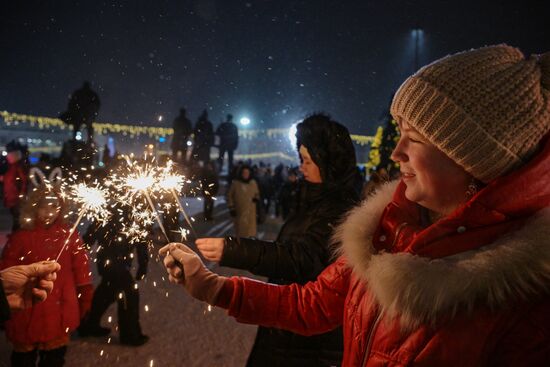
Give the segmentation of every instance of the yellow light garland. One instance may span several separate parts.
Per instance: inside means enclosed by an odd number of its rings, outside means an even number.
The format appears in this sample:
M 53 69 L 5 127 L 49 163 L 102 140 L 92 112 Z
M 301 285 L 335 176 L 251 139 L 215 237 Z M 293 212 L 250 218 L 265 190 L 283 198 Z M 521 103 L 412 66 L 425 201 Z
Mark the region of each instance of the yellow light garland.
M 122 134 L 126 136 L 134 137 L 144 135 L 156 138 L 169 136 L 173 134 L 173 128 L 138 125 L 125 124 L 102 122 L 93 122 L 94 131 L 101 135 L 112 133 Z M 6 111 L 0 111 L 0 115 L 7 126 L 15 125 L 16 127 L 20 123 L 27 123 L 32 127 L 36 127 L 42 130 L 56 128 L 63 130 L 72 130 L 72 126 L 66 124 L 58 118 L 46 117 L 14 113 Z M 288 136 L 288 129 L 281 128 L 275 129 L 239 129 L 239 137 L 245 139 L 253 139 L 262 136 L 266 136 L 270 138 L 284 137 Z M 352 134 L 351 139 L 357 144 L 363 146 L 371 143 L 375 140 L 376 136 L 369 136 Z

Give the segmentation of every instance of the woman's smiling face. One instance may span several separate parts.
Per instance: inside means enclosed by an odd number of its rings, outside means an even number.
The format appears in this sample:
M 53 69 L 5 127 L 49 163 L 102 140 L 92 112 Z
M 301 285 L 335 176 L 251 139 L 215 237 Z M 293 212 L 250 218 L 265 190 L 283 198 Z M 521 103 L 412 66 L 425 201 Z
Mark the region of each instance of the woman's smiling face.
M 398 125 L 401 133 L 400 139 L 391 156 L 392 160 L 400 164 L 401 176 L 406 186 L 405 194 L 407 199 L 417 203 L 437 213 L 445 215 L 449 214 L 466 200 L 466 192 L 472 177 L 465 170 L 432 144 L 415 129 L 405 121 L 399 121 Z

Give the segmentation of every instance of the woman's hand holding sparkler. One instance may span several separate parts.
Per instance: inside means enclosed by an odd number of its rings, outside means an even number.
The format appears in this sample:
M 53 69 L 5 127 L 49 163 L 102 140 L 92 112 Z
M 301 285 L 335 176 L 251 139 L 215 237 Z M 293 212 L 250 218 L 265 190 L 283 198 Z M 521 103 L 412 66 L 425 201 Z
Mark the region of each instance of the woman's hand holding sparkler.
M 198 255 L 188 247 L 180 243 L 170 243 L 159 250 L 160 256 L 165 256 L 164 263 L 171 282 L 182 284 L 191 296 L 201 301 L 205 301 L 211 305 L 215 304 L 219 293 L 222 288 L 226 278 L 218 275 L 207 269 Z

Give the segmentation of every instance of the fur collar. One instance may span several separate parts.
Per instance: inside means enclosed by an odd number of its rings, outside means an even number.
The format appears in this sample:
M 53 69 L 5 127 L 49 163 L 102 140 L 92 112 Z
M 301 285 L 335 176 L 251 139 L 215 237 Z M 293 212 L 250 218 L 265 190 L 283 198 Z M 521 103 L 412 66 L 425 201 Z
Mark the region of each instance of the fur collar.
M 543 209 L 535 215 L 519 230 L 497 239 L 489 245 L 478 249 L 435 260 L 406 253 L 376 253 L 372 245 L 372 236 L 380 220 L 383 210 L 390 201 L 398 183 L 392 182 L 383 186 L 361 205 L 350 211 L 345 220 L 335 231 L 334 240 L 341 244 L 339 251 L 343 254 L 356 276 L 367 284 L 384 313 L 391 317 L 399 317 L 401 324 L 404 328 L 414 327 L 421 323 L 433 324 L 445 315 L 452 315 L 461 310 L 470 311 L 480 303 L 494 309 L 504 307 L 514 299 L 525 299 L 550 290 L 550 208 Z

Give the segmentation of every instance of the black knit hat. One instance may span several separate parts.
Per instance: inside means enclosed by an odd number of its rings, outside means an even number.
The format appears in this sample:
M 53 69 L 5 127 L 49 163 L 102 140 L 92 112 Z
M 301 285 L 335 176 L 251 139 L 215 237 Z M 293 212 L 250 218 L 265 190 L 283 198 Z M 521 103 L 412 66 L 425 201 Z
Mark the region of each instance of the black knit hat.
M 296 135 L 298 152 L 301 145 L 306 147 L 312 159 L 320 169 L 321 177 L 324 183 L 334 183 L 347 178 L 356 170 L 356 159 L 355 152 L 351 138 L 347 128 L 336 121 L 332 120 L 330 116 L 322 113 L 317 113 L 307 117 L 305 120 L 297 125 L 297 130 Z

